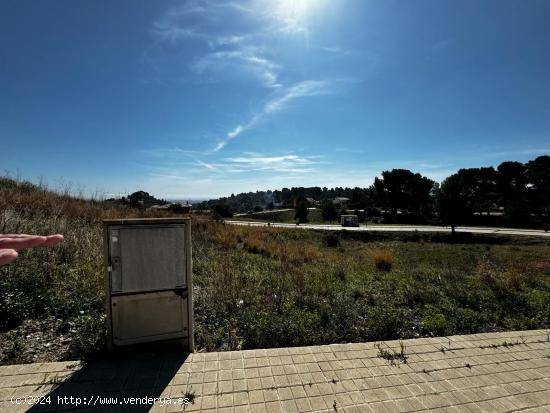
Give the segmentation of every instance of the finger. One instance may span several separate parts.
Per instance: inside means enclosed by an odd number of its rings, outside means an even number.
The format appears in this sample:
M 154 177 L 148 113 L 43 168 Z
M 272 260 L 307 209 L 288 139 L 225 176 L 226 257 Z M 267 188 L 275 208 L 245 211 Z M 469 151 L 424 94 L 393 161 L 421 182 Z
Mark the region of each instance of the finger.
M 22 249 L 35 247 L 41 245 L 45 243 L 48 237 L 38 236 L 26 236 L 28 237 L 12 238 L 0 238 L 0 249 L 6 248 L 11 249 L 18 250 Z
M 40 246 L 52 246 L 56 245 L 60 243 L 64 240 L 64 236 L 60 234 L 54 234 L 56 235 L 52 235 L 46 236 L 46 241 Z
M 56 234 L 52 235 L 44 236 L 47 238 L 44 244 L 41 245 L 48 246 L 55 245 L 64 240 L 64 236 L 60 234 Z M 34 238 L 38 236 L 36 235 L 22 234 L 0 234 L 0 240 L 9 238 L 12 239 L 25 239 Z
M 18 255 L 17 251 L 10 249 L 0 249 L 0 265 L 4 265 L 12 262 L 15 261 Z

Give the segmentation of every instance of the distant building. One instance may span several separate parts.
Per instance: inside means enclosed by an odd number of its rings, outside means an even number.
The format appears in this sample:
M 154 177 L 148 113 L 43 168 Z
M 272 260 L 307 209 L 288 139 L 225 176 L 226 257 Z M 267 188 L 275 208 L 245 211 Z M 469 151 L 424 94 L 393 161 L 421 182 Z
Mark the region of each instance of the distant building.
M 346 209 L 350 200 L 350 199 L 346 197 L 337 197 L 332 200 L 332 201 L 336 208 L 341 209 Z
M 191 212 L 192 208 L 192 205 L 188 203 L 184 204 L 180 203 L 167 203 L 169 204 L 155 205 L 151 206 L 148 210 L 159 211 L 169 211 L 175 213 L 183 214 L 187 214 Z
M 309 206 L 313 207 L 320 206 L 320 201 L 318 201 L 311 197 L 307 197 L 305 198 Z

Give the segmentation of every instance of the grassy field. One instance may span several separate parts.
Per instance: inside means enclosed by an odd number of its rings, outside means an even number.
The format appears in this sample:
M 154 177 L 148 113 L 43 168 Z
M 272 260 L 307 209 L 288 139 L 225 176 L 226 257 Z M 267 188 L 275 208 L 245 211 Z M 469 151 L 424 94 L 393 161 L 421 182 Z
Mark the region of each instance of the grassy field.
M 326 233 L 318 231 L 230 226 L 206 220 L 193 220 L 194 288 L 196 345 L 198 350 L 220 350 L 317 344 L 531 328 L 550 328 L 550 241 L 525 238 L 498 238 L 465 234 L 454 240 L 449 235 L 415 234 Z M 59 247 L 22 252 L 16 264 L 0 267 L 0 364 L 90 357 L 102 350 L 104 337 L 104 306 L 101 219 L 145 215 L 141 212 L 99 202 L 87 202 L 2 178 L 0 182 L 0 232 L 63 233 L 67 240 Z
M 209 350 L 285 346 L 386 339 L 513 329 L 550 327 L 550 248 L 547 241 L 495 238 L 466 235 L 455 244 L 448 235 L 390 234 L 328 234 L 321 232 L 226 226 L 210 223 L 199 223 L 195 232 L 195 281 L 199 290 L 196 296 L 197 343 Z

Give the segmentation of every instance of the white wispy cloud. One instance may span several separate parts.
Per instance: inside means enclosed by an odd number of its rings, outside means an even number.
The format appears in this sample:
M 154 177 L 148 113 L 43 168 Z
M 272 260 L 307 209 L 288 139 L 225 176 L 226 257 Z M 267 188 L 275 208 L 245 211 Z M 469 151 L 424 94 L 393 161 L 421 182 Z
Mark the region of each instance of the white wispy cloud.
M 223 160 L 227 163 L 228 169 L 232 172 L 263 172 L 282 173 L 303 174 L 317 171 L 317 166 L 325 163 L 322 159 L 323 157 L 318 155 L 310 156 L 300 156 L 295 154 L 275 155 L 270 155 L 254 153 L 244 153 L 240 156 L 226 158 Z
M 286 88 L 282 88 L 282 90 L 266 102 L 261 109 L 257 112 L 245 123 L 238 125 L 226 133 L 226 138 L 218 143 L 213 151 L 218 151 L 224 147 L 229 141 L 234 139 L 243 133 L 256 126 L 268 116 L 285 109 L 293 100 L 304 97 L 326 95 L 334 92 L 333 82 L 325 80 L 305 80 Z
M 152 32 L 160 38 L 160 39 L 174 41 L 191 38 L 196 38 L 217 44 L 227 44 L 235 41 L 239 41 L 241 36 L 233 34 L 228 34 L 220 33 L 218 25 L 229 16 L 233 17 L 232 21 L 239 23 L 241 19 L 234 19 L 246 15 L 250 15 L 254 11 L 241 4 L 229 1 L 192 0 L 168 10 L 158 19 L 153 22 Z
M 213 149 L 212 152 L 217 152 L 223 148 L 227 145 L 227 141 L 221 141 L 217 143 Z
M 229 132 L 227 134 L 228 139 L 233 139 L 246 129 L 246 127 L 241 125 L 239 125 Z
M 247 83 L 249 79 L 267 89 L 264 101 L 255 98 L 257 107 L 252 109 L 248 118 L 220 133 L 209 151 L 217 152 L 225 148 L 229 142 L 255 127 L 274 114 L 288 108 L 291 103 L 300 98 L 324 95 L 334 92 L 335 80 L 295 79 L 295 73 L 290 73 L 281 61 L 284 57 L 276 49 L 279 40 L 304 35 L 308 47 L 308 18 L 310 11 L 327 0 L 279 0 L 246 0 L 237 2 L 229 0 L 191 0 L 168 11 L 153 23 L 152 29 L 160 49 L 167 43 L 166 53 L 174 53 L 180 45 L 192 53 L 185 61 L 186 74 L 200 82 L 233 81 L 244 77 Z M 345 54 L 345 50 L 328 47 L 327 52 Z
M 331 93 L 331 82 L 326 80 L 306 80 L 297 83 L 286 89 L 282 95 L 271 100 L 265 105 L 264 110 L 265 113 L 273 113 L 281 110 L 291 101 L 301 97 L 325 95 Z
M 167 12 L 153 23 L 152 32 L 160 42 L 172 44 L 191 42 L 198 42 L 204 45 L 203 52 L 194 57 L 189 64 L 190 71 L 198 76 L 207 74 L 211 77 L 223 77 L 228 71 L 248 73 L 260 80 L 265 87 L 279 87 L 277 82 L 279 65 L 264 55 L 264 48 L 258 47 L 272 31 L 271 24 L 266 23 L 267 19 L 274 19 L 265 11 L 273 8 L 271 4 L 257 0 L 250 0 L 241 2 L 200 0 L 190 1 Z M 201 50 L 195 43 L 195 50 Z
M 254 165 L 258 166 L 288 164 L 302 165 L 315 163 L 318 156 L 311 156 L 301 157 L 297 155 L 268 156 L 254 153 L 245 153 L 244 156 L 226 158 L 226 160 L 233 163 L 242 164 Z
M 201 166 L 209 170 L 219 172 L 221 171 L 219 167 L 213 164 L 208 163 L 201 160 L 197 160 L 196 162 L 198 166 Z
M 339 56 L 349 57 L 358 56 L 364 56 L 365 52 L 357 50 L 352 49 L 348 49 L 342 48 L 338 46 L 315 46 L 315 48 L 322 51 L 332 55 Z M 375 60 L 376 56 L 370 52 L 369 56 L 371 60 Z
M 257 50 L 252 48 L 242 50 L 220 51 L 212 52 L 198 57 L 190 66 L 192 71 L 199 75 L 206 73 L 219 73 L 229 69 L 234 69 L 251 74 L 260 80 L 265 86 L 275 88 L 281 86 L 277 82 L 278 76 L 277 72 L 280 66 L 272 61 L 259 55 Z
M 150 170 L 153 175 L 174 176 L 185 173 L 189 179 L 207 176 L 225 176 L 233 174 L 253 173 L 266 172 L 264 173 L 300 174 L 315 172 L 320 165 L 329 165 L 322 155 L 306 155 L 293 153 L 275 154 L 270 154 L 250 152 L 244 152 L 237 156 L 220 158 L 213 154 L 199 156 L 194 152 L 183 151 L 179 148 L 163 149 L 159 149 L 143 152 L 147 159 L 155 161 L 151 164 L 146 163 L 139 165 Z

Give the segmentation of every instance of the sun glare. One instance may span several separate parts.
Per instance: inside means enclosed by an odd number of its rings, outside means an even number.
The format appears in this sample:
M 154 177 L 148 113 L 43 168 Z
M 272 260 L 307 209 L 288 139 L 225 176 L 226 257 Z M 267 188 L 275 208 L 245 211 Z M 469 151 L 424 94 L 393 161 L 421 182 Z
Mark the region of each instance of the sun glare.
M 290 32 L 301 32 L 307 30 L 307 18 L 313 9 L 318 7 L 322 1 L 318 0 L 281 0 L 273 3 L 273 14 L 276 18 L 284 23 L 284 30 Z
M 282 15 L 293 16 L 301 15 L 306 13 L 309 7 L 312 2 L 311 0 L 279 0 L 276 6 Z

